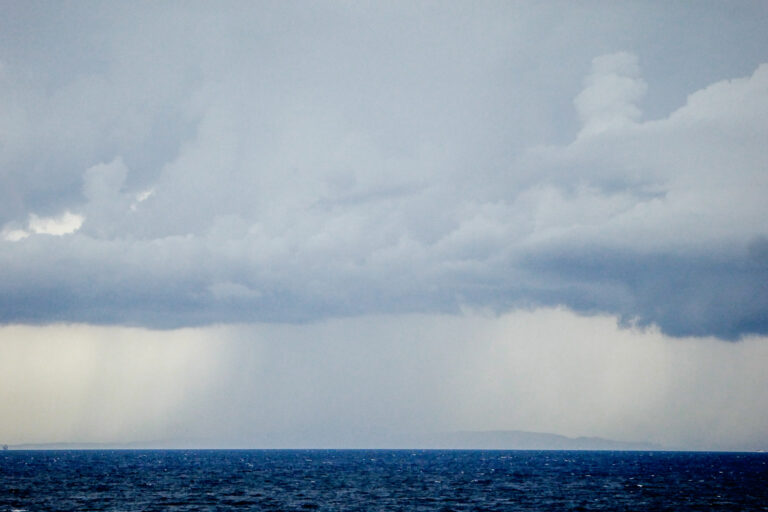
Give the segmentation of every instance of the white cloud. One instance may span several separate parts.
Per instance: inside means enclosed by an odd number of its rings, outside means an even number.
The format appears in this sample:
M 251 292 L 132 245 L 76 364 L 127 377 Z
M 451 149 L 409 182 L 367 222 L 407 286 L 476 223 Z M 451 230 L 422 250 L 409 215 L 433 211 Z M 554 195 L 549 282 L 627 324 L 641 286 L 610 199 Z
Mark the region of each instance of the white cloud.
M 546 214 L 565 231 L 563 243 L 573 239 L 646 251 L 661 250 L 681 251 L 718 250 L 767 234 L 762 219 L 766 213 L 762 199 L 768 185 L 768 180 L 762 164 L 766 156 L 765 146 L 757 142 L 768 135 L 768 124 L 762 114 L 768 111 L 768 66 L 762 65 L 748 78 L 724 81 L 692 94 L 687 103 L 667 118 L 643 123 L 619 124 L 587 138 L 580 137 L 568 146 L 539 148 L 531 152 L 526 163 L 557 189 L 570 191 L 546 206 Z M 580 216 L 601 210 L 602 214 L 583 221 Z M 588 130 L 591 120 L 585 120 L 584 130 Z
M 152 188 L 142 191 L 135 195 L 134 200 L 130 206 L 130 211 L 136 211 L 140 204 L 145 201 L 152 196 L 155 192 L 153 188 Z
M 20 229 L 5 228 L 2 232 L 3 239 L 7 241 L 15 242 L 23 239 L 29 236 L 29 234 L 26 230 Z
M 636 56 L 623 52 L 598 57 L 593 60 L 591 73 L 585 81 L 585 88 L 576 98 L 574 102 L 583 124 L 580 136 L 587 136 L 633 124 L 639 120 L 641 112 L 636 103 L 644 96 L 647 89 L 645 82 L 639 77 L 640 71 Z
M 14 242 L 24 239 L 33 234 L 41 234 L 59 236 L 71 234 L 79 230 L 85 220 L 82 215 L 73 213 L 69 211 L 66 211 L 60 215 L 53 217 L 41 217 L 34 214 L 30 214 L 26 229 L 14 228 L 12 223 L 7 224 L 2 231 L 2 236 L 4 240 Z
M 81 226 L 84 220 L 83 216 L 67 211 L 57 217 L 39 217 L 33 214 L 30 217 L 28 226 L 30 231 L 37 234 L 46 234 L 59 236 L 76 232 Z

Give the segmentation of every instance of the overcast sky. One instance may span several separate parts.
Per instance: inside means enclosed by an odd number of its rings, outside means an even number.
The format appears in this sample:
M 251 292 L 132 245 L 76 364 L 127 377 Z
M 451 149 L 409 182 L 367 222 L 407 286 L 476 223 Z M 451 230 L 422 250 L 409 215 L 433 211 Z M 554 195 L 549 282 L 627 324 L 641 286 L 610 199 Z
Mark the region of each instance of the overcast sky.
M 651 441 L 694 447 L 753 447 L 768 444 L 768 338 L 768 6 L 763 2 L 128 2 L 0 2 L 0 378 L 0 418 L 0 441 L 121 441 L 194 437 L 237 443 L 263 432 L 294 431 L 316 440 L 386 431 L 522 429 Z

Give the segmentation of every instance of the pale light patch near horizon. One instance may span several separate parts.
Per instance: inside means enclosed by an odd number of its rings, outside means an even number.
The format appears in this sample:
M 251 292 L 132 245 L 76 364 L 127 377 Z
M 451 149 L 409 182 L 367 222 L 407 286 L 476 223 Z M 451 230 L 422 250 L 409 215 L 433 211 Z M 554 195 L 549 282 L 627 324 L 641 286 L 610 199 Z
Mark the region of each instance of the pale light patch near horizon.
M 22 326 L 0 327 L 0 414 L 5 420 L 0 427 L 0 438 L 6 443 L 39 442 L 111 442 L 144 441 L 183 435 L 184 425 L 179 424 L 177 416 L 181 408 L 188 407 L 210 384 L 210 379 L 217 371 L 215 332 L 188 329 L 160 331 L 119 327 L 100 327 L 84 325 L 54 325 L 45 327 Z
M 474 381 L 474 388 L 464 388 L 464 400 L 472 409 L 466 429 L 488 430 L 476 421 L 481 417 L 491 430 L 508 428 L 511 420 L 519 430 L 548 431 L 570 436 L 599 436 L 625 441 L 645 441 L 688 449 L 754 449 L 768 445 L 768 376 L 764 370 L 768 355 L 768 338 L 750 337 L 738 342 L 725 342 L 712 338 L 669 338 L 655 329 L 619 328 L 615 318 L 605 315 L 586 317 L 556 308 L 504 315 L 490 325 L 491 330 L 475 363 L 485 377 Z

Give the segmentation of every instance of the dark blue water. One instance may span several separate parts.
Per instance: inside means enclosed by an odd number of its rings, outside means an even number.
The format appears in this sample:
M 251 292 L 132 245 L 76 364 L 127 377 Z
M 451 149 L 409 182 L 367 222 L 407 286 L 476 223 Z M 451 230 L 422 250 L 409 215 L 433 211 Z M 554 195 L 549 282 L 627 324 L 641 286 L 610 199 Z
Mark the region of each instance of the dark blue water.
M 333 450 L 259 451 L 0 451 L 0 512 L 16 510 L 37 511 L 83 511 L 302 510 L 397 511 L 634 510 L 768 510 L 768 454 L 726 453 L 514 451 L 337 451 Z

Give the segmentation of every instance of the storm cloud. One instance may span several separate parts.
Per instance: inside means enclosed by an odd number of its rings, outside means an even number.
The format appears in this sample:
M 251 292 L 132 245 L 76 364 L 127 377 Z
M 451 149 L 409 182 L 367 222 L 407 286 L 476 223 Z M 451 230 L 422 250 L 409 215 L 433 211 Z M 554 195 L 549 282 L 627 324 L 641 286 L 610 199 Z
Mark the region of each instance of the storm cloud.
M 768 333 L 768 43 L 763 31 L 768 14 L 761 3 L 697 6 L 482 3 L 449 3 L 355 4 L 229 4 L 221 9 L 205 4 L 6 4 L 0 33 L 0 322 L 13 323 L 77 322 L 166 328 L 234 322 L 297 322 L 373 314 L 458 312 L 468 307 L 503 312 L 521 308 L 563 306 L 582 313 L 618 315 L 626 325 L 656 325 L 668 335 L 731 338 Z M 689 20 L 690 10 L 709 14 Z

